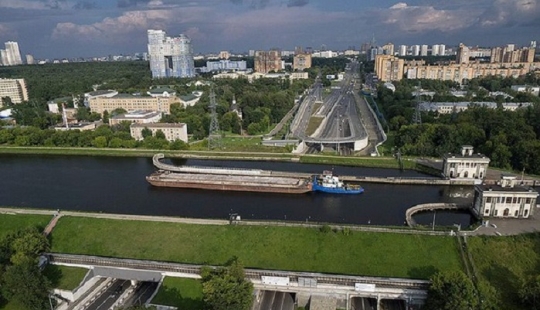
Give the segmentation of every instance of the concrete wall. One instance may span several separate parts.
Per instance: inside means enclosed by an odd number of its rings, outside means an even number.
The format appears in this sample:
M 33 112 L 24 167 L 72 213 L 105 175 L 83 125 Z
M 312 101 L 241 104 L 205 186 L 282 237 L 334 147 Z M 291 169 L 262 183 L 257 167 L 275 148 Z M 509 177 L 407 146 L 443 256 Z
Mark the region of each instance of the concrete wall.
M 68 290 L 54 289 L 53 292 L 73 302 L 79 298 L 98 282 L 100 278 L 98 277 L 93 277 L 87 281 L 82 284 L 78 287 L 71 291 Z M 87 276 L 90 271 L 90 269 L 87 274 Z
M 354 151 L 359 151 L 367 147 L 368 143 L 368 139 L 367 134 L 363 139 L 354 141 Z

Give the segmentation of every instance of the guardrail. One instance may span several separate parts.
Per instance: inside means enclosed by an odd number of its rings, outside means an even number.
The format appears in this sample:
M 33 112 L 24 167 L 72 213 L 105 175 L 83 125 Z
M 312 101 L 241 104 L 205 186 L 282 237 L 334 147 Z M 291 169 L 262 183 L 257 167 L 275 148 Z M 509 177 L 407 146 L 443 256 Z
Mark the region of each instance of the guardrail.
M 416 226 L 416 223 L 412 217 L 415 213 L 423 211 L 444 210 L 456 210 L 469 209 L 469 205 L 458 204 L 452 203 L 430 203 L 426 204 L 422 204 L 414 206 L 406 210 L 406 221 L 409 226 L 412 227 Z
M 320 284 L 327 284 L 354 287 L 356 283 L 374 284 L 380 287 L 389 288 L 408 289 L 427 290 L 430 281 L 410 279 L 393 278 L 371 277 L 340 275 L 304 272 L 249 269 L 245 269 L 246 278 L 253 280 L 260 280 L 262 276 L 279 277 L 289 277 L 291 282 L 298 282 L 298 278 L 311 278 L 316 280 Z M 159 272 L 169 272 L 199 275 L 203 265 L 195 265 L 143 260 L 126 259 L 69 254 L 53 253 L 45 253 L 51 263 L 56 264 L 69 264 L 114 267 L 133 269 L 158 271 Z M 217 268 L 217 266 L 208 266 L 211 268 Z

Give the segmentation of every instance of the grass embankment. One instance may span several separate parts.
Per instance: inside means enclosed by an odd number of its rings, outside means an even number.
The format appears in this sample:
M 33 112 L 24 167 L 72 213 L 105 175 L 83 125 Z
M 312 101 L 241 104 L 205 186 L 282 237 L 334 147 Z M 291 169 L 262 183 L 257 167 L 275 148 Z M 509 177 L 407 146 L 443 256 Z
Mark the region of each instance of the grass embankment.
M 521 281 L 529 276 L 540 274 L 540 234 L 527 234 L 518 236 L 476 237 L 468 237 L 469 249 L 472 255 L 478 274 L 480 278 L 488 281 L 497 291 L 501 305 L 501 309 L 527 309 L 520 305 L 520 300 L 517 293 L 521 285 Z
M 390 157 L 354 157 L 332 156 L 324 155 L 326 156 L 316 155 L 305 155 L 300 158 L 300 162 L 304 163 L 315 164 L 331 164 L 336 165 L 357 166 L 366 167 L 389 168 L 399 169 L 399 165 L 398 161 L 394 158 Z M 416 169 L 416 162 L 408 160 L 403 160 L 404 169 Z
M 53 251 L 58 252 L 168 261 L 201 264 L 221 265 L 234 256 L 239 257 L 247 267 L 256 268 L 378 276 L 406 277 L 426 279 L 438 270 L 453 270 L 461 268 L 460 261 L 455 239 L 450 237 L 428 236 L 380 233 L 353 232 L 349 235 L 338 232 L 324 233 L 315 229 L 287 227 L 230 226 L 191 225 L 187 224 L 129 221 L 63 217 L 53 232 Z
M 271 147 L 262 145 L 262 137 L 256 136 L 255 137 L 251 136 L 247 137 L 239 136 L 229 136 L 221 138 L 221 142 L 222 146 L 220 151 L 231 152 L 250 152 L 273 153 L 287 153 L 287 149 L 283 147 Z M 190 145 L 190 151 L 208 151 L 207 143 L 199 143 Z
M 46 215 L 39 215 L 17 214 L 14 215 L 10 214 L 0 214 L 0 240 L 9 233 L 17 231 L 18 229 L 22 229 L 28 227 L 37 227 L 40 229 L 44 229 L 51 219 L 53 217 Z
M 305 131 L 306 136 L 310 136 L 315 133 L 315 132 L 319 127 L 324 119 L 324 117 L 315 116 L 311 116 L 308 125 Z
M 203 301 L 202 285 L 200 280 L 187 278 L 176 278 L 166 277 L 163 282 L 158 292 L 151 302 L 153 304 L 163 305 L 176 307 L 179 309 L 203 309 L 204 306 Z
M 88 269 L 82 268 L 65 266 L 55 265 L 47 265 L 44 271 L 44 273 L 51 282 L 53 287 L 56 288 L 66 290 L 72 290 L 77 288 L 88 272 Z

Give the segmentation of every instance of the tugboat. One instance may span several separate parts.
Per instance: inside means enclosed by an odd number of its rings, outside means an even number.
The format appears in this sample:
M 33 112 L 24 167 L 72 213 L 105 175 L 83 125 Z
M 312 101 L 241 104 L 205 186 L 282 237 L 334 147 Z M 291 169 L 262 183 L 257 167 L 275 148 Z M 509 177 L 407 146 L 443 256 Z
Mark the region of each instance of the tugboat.
M 347 184 L 339 180 L 337 176 L 333 175 L 332 171 L 324 171 L 321 176 L 315 175 L 313 177 L 312 191 L 318 191 L 327 193 L 340 194 L 360 194 L 364 192 L 364 190 L 361 186 L 357 185 Z

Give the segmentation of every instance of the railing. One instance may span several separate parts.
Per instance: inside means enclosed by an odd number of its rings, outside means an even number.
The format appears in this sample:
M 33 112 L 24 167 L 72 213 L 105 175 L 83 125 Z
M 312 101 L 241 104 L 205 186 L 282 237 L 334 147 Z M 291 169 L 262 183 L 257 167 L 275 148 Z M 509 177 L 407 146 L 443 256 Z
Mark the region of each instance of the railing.
M 407 289 L 426 290 L 430 281 L 410 279 L 393 278 L 371 277 L 353 276 L 303 272 L 269 270 L 245 269 L 245 274 L 248 279 L 255 280 L 260 280 L 262 276 L 285 277 L 289 277 L 291 282 L 298 282 L 298 278 L 311 278 L 316 280 L 320 284 L 327 284 L 354 287 L 355 283 L 374 284 L 379 287 L 390 288 Z M 195 265 L 142 260 L 126 259 L 79 255 L 54 253 L 47 253 L 46 255 L 51 263 L 101 266 L 148 270 L 163 272 L 169 272 L 189 274 L 199 274 L 203 266 L 199 265 Z M 215 266 L 208 266 L 211 268 L 218 268 Z

